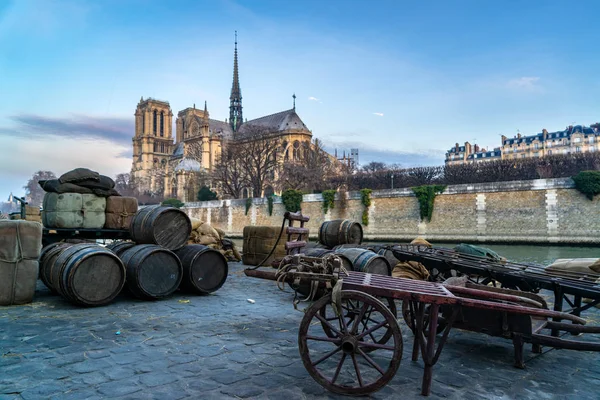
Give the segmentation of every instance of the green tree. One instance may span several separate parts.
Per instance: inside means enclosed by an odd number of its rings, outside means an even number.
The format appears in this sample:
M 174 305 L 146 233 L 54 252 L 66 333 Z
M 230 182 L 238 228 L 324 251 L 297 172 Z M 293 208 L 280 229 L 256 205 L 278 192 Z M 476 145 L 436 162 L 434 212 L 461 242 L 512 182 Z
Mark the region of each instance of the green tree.
M 216 193 L 210 190 L 210 188 L 206 186 L 202 186 L 198 193 L 197 197 L 199 201 L 206 201 L 217 200 L 218 198 Z

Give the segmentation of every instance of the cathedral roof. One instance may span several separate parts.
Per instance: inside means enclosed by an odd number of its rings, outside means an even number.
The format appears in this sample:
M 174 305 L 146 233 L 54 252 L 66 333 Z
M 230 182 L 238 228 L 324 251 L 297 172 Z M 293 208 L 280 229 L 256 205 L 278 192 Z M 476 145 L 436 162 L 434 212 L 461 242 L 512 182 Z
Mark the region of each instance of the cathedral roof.
M 196 160 L 190 158 L 186 158 L 184 157 L 178 164 L 175 168 L 175 171 L 187 171 L 200 172 L 202 169 L 201 164 Z
M 295 109 L 291 109 L 281 112 L 269 115 L 245 122 L 240 128 L 239 130 L 242 134 L 246 130 L 248 126 L 256 126 L 264 128 L 271 132 L 280 132 L 292 129 L 298 129 L 309 130 L 295 111 Z
M 209 119 L 209 128 L 212 134 L 219 134 L 223 135 L 224 138 L 228 138 L 232 136 L 233 132 L 231 126 L 227 123 L 226 122 L 217 120 Z

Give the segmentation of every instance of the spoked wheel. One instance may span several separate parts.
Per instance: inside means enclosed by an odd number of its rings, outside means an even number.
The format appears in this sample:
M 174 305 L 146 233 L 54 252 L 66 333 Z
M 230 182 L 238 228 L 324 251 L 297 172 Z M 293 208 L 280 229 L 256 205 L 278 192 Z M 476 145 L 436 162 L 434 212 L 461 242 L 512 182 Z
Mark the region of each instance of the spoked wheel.
M 323 315 L 335 316 L 330 294 L 322 298 L 308 308 L 301 323 L 299 333 L 299 347 L 301 358 L 309 374 L 321 385 L 332 392 L 348 395 L 365 395 L 383 388 L 394 376 L 400 364 L 403 349 L 401 332 L 395 317 L 385 305 L 374 297 L 358 291 L 341 291 L 341 303 L 347 307 L 335 321 L 327 321 L 323 316 L 322 308 L 328 308 Z M 379 344 L 378 340 L 389 332 L 390 337 L 387 344 Z M 332 336 L 325 334 L 323 326 L 327 327 Z
M 402 313 L 404 321 L 414 334 L 415 333 L 415 329 L 411 315 L 410 301 L 402 301 Z M 428 326 L 429 328 L 429 311 L 431 306 L 428 304 L 425 308 L 424 328 L 424 333 L 427 337 L 429 331 Z M 438 318 L 438 325 L 436 330 L 436 334 L 443 332 L 446 326 L 446 322 L 441 315 Z M 412 310 L 412 312 L 416 313 L 416 310 Z
M 360 300 L 349 299 L 342 301 L 341 307 L 345 317 L 353 320 L 355 315 L 359 312 L 362 306 Z M 375 325 L 379 323 L 383 320 L 382 316 L 376 313 L 371 308 L 371 313 L 366 314 L 360 324 L 360 328 L 363 332 L 367 330 L 369 325 Z M 324 307 L 319 310 L 319 314 L 328 322 L 336 326 L 339 320 L 331 307 Z M 377 335 L 373 333 L 369 334 L 370 339 L 374 342 L 380 344 L 385 344 L 393 335 L 392 329 L 388 328 L 385 332 L 382 332 Z M 376 298 L 386 305 L 388 309 L 397 320 L 397 309 L 396 304 L 393 298 Z M 328 324 L 322 322 L 321 325 L 326 335 L 331 338 L 335 337 L 335 333 L 329 328 Z M 373 350 L 371 349 L 365 349 L 366 352 Z

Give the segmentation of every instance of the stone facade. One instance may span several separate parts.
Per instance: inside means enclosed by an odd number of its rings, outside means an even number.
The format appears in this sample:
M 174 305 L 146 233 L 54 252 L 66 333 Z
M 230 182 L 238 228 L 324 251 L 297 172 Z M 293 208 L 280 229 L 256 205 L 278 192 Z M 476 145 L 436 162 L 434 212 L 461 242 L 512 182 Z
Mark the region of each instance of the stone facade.
M 577 244 L 600 243 L 600 199 L 591 201 L 575 189 L 571 178 L 448 186 L 443 194 L 436 196 L 431 222 L 422 222 L 416 197 L 410 189 L 381 190 L 372 192 L 372 204 L 369 210 L 369 225 L 364 227 L 365 240 L 381 240 L 408 241 L 420 236 L 432 241 L 496 243 L 568 243 Z M 279 198 L 274 199 L 273 214 L 269 217 L 267 199 L 255 198 L 246 216 L 244 200 L 227 200 L 186 204 L 185 211 L 191 216 L 202 219 L 224 230 L 232 237 L 240 237 L 245 225 L 263 225 L 280 226 L 285 210 Z M 347 209 L 341 210 L 337 200 L 334 208 L 323 215 L 323 200 L 321 195 L 304 195 L 301 211 L 312 218 L 308 224 L 313 238 L 317 238 L 319 226 L 325 221 L 342 218 L 360 221 L 363 209 L 359 192 L 348 192 Z
M 228 144 L 238 140 L 246 134 L 258 131 L 281 140 L 282 145 L 276 153 L 281 165 L 287 162 L 300 160 L 305 151 L 311 146 L 312 134 L 296 112 L 294 95 L 294 105 L 291 109 L 250 120 L 243 120 L 241 88 L 239 83 L 237 41 L 237 35 L 234 53 L 234 70 L 230 101 L 230 122 L 211 119 L 205 102 L 203 111 L 194 105 L 178 112 L 175 124 L 175 138 L 173 134 L 173 114 L 169 102 L 149 98 L 138 103 L 135 114 L 135 133 L 133 139 L 133 150 L 132 175 L 141 191 L 160 196 L 176 198 L 185 202 L 195 201 L 203 174 L 211 172 L 218 161 L 222 151 Z M 275 189 L 268 181 L 264 193 L 253 193 L 249 188 L 244 190 L 244 197 L 258 196 L 276 193 Z M 358 158 L 358 149 L 353 149 L 352 154 L 353 160 Z M 271 180 L 275 181 L 277 177 L 277 170 Z M 351 160 L 344 157 L 344 162 Z
M 502 145 L 492 150 L 481 148 L 476 144 L 472 146 L 468 141 L 461 147 L 458 143 L 446 153 L 446 165 L 452 165 L 479 162 L 486 162 L 504 159 L 519 159 L 576 153 L 594 152 L 599 150 L 600 132 L 596 123 L 593 127 L 588 127 L 579 125 L 566 127 L 565 130 L 550 133 L 545 129 L 536 135 L 526 136 L 519 134 L 513 138 L 508 138 L 502 134 Z

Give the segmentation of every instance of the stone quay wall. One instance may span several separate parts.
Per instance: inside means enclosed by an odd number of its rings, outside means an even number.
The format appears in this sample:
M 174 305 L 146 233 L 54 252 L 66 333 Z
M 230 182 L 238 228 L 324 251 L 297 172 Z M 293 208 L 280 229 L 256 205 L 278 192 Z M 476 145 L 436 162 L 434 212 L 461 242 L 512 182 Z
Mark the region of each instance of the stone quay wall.
M 435 242 L 454 242 L 458 241 L 498 243 L 581 244 L 600 244 L 600 200 L 591 201 L 574 188 L 574 182 L 568 178 L 477 184 L 452 185 L 435 198 L 433 215 L 430 222 L 421 222 L 418 201 L 410 188 L 373 191 L 371 195 L 372 203 L 368 211 L 370 224 L 363 226 L 365 241 L 409 241 L 419 236 Z M 243 227 L 249 225 L 261 225 L 280 226 L 285 210 L 280 198 L 274 198 L 272 216 L 268 212 L 267 198 L 254 198 L 246 215 L 246 200 L 222 200 L 203 202 L 187 203 L 183 209 L 190 217 L 198 218 L 224 230 L 231 237 L 242 237 Z M 321 194 L 303 195 L 302 213 L 309 216 L 310 238 L 317 238 L 319 226 L 325 221 L 337 219 L 349 219 L 361 222 L 364 207 L 361 203 L 360 192 L 347 192 L 346 209 L 342 209 L 337 193 L 334 208 L 323 214 L 323 199 Z

